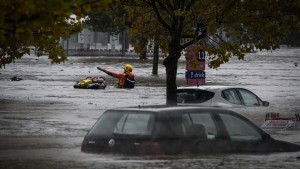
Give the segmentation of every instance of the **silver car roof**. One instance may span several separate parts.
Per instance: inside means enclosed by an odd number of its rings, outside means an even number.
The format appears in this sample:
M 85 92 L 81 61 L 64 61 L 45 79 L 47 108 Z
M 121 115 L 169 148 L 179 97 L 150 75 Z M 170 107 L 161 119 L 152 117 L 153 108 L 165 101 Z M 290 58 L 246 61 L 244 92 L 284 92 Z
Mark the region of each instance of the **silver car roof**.
M 162 105 L 160 106 L 148 106 L 142 107 L 144 106 L 138 107 L 125 107 L 121 108 L 109 109 L 106 111 L 132 111 L 149 112 L 166 112 L 170 111 L 191 110 L 198 110 L 217 111 L 215 110 L 224 111 L 228 111 L 232 112 L 232 110 L 229 110 L 225 108 L 212 107 L 208 107 L 190 106 L 185 105 L 179 106 L 168 106 Z
M 203 85 L 201 86 L 189 86 L 179 87 L 176 89 L 191 89 L 195 90 L 197 89 L 201 90 L 214 91 L 218 91 L 226 89 L 235 88 L 240 88 L 235 86 L 230 86 L 214 85 Z

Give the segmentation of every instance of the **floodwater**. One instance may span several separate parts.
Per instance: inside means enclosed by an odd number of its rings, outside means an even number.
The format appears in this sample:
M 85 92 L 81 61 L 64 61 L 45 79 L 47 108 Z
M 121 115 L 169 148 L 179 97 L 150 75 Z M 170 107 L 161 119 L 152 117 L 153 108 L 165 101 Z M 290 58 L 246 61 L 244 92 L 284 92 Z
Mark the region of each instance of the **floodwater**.
M 135 106 L 140 105 L 165 104 L 165 69 L 160 63 L 159 67 L 158 76 L 152 76 L 152 60 L 141 61 L 137 58 L 77 57 L 70 57 L 68 62 L 52 66 L 46 56 L 38 57 L 30 55 L 0 70 L 0 168 L 28 168 L 32 169 L 39 168 L 112 168 L 229 168 L 289 168 L 294 169 L 300 167 L 300 152 L 290 153 L 247 154 L 210 154 L 166 156 L 131 156 L 116 154 L 89 154 L 80 152 L 80 145 L 84 136 L 102 113 L 107 109 L 117 107 Z M 300 112 L 300 49 L 282 49 L 275 51 L 265 51 L 247 54 L 244 61 L 233 59 L 216 70 L 206 68 L 206 84 L 238 85 L 248 88 L 265 100 L 270 101 L 270 107 L 266 109 L 252 110 L 245 110 L 244 115 L 252 119 L 256 124 L 261 125 L 267 112 L 277 112 L 283 115 L 289 116 Z M 137 77 L 136 88 L 129 90 L 113 88 L 116 80 L 97 70 L 97 66 L 114 71 L 122 71 L 121 66 L 126 63 L 130 63 L 135 67 L 134 72 Z M 105 90 L 95 90 L 73 89 L 75 82 L 90 76 L 104 76 L 109 84 Z M 300 131 L 267 130 L 275 138 L 300 144 Z M 185 63 L 181 59 L 178 70 L 178 86 L 184 85 Z M 12 76 L 16 76 L 24 80 L 18 81 L 11 81 Z

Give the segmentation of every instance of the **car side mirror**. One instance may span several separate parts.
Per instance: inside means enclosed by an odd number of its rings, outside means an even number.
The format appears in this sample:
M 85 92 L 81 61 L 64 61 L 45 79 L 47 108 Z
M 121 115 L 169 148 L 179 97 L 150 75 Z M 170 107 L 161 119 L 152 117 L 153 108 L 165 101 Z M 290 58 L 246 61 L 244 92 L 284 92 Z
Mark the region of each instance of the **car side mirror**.
M 263 101 L 263 106 L 264 106 L 268 107 L 270 103 L 267 101 Z

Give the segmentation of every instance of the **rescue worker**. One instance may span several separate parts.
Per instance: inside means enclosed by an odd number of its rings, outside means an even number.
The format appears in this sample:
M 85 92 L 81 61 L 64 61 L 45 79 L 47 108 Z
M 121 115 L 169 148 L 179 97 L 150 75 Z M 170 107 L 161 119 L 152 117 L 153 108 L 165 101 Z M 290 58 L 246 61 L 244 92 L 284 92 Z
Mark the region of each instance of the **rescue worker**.
M 100 68 L 102 67 L 97 67 L 98 70 L 102 71 L 111 76 L 119 79 L 119 81 L 116 87 L 119 88 L 134 88 L 135 82 L 135 76 L 132 72 L 133 68 L 133 66 L 129 64 L 125 64 L 125 65 L 121 67 L 125 70 L 124 71 L 123 73 L 117 73 L 109 71 L 105 69 Z

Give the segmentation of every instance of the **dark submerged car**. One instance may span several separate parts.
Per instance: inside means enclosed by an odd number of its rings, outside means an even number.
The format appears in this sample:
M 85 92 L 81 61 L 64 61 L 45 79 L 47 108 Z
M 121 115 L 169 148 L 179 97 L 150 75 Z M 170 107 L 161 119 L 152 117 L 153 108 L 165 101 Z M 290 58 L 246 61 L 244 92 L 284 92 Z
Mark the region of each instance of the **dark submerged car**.
M 300 145 L 273 139 L 270 135 L 265 132 L 245 117 L 235 112 L 229 110 L 217 108 L 191 107 L 162 107 L 160 108 L 124 108 L 108 110 L 104 112 L 84 138 L 81 147 L 81 152 L 98 152 L 102 153 L 107 152 L 131 153 L 146 154 L 167 154 L 190 153 L 220 153 L 243 152 L 287 152 L 300 151 Z

